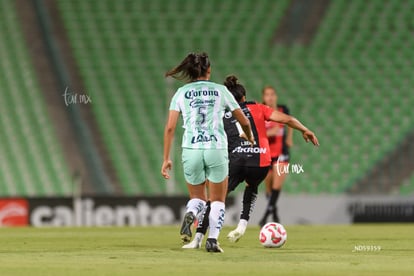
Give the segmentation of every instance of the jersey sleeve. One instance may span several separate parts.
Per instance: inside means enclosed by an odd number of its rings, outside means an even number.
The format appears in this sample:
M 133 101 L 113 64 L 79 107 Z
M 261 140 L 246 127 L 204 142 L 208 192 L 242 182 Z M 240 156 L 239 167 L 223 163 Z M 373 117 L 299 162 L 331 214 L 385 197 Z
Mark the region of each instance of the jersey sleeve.
M 241 107 L 239 105 L 237 102 L 234 97 L 231 93 L 226 87 L 223 91 L 224 107 L 228 109 L 229 111 L 233 111 Z
M 181 109 L 179 103 L 179 94 L 181 94 L 177 91 L 174 95 L 171 101 L 170 105 L 169 110 L 174 110 L 180 112 L 181 112 Z
M 270 118 L 274 110 L 271 108 L 265 105 L 261 104 L 260 104 L 262 111 L 264 115 L 265 120 L 270 120 Z

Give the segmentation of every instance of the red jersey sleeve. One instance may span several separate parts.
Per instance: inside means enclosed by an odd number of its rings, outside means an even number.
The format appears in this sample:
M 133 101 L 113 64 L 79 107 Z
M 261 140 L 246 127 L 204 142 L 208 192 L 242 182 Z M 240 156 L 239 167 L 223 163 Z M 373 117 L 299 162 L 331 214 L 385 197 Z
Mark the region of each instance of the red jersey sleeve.
M 260 106 L 264 115 L 264 117 L 266 121 L 270 120 L 270 117 L 274 110 L 271 108 L 265 105 L 261 104 L 260 105 Z

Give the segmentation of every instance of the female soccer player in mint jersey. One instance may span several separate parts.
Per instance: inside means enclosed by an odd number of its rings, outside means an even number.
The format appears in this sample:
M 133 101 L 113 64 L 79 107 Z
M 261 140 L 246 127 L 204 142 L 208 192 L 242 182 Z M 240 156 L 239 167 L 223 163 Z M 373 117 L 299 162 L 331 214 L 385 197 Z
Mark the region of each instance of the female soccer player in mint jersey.
M 164 134 L 164 159 L 161 170 L 162 176 L 168 180 L 169 176 L 168 170 L 172 169 L 172 162 L 169 155 L 178 117 L 181 112 L 183 119 L 184 133 L 182 139 L 182 159 L 185 177 L 190 197 L 180 232 L 183 242 L 189 242 L 192 236 L 191 227 L 197 215 L 204 210 L 206 199 L 206 181 L 209 180 L 209 196 L 211 203 L 211 211 L 209 217 L 210 230 L 205 249 L 210 252 L 223 252 L 217 244 L 217 240 L 224 221 L 225 207 L 225 198 L 227 190 L 228 163 L 227 138 L 223 124 L 223 117 L 226 110 L 230 111 L 232 115 L 236 119 L 247 136 L 247 140 L 254 144 L 253 138 L 249 121 L 244 115 L 237 102 L 225 86 L 209 81 L 211 70 L 209 58 L 206 53 L 197 54 L 191 53 L 177 66 L 166 73 L 166 77 L 170 76 L 189 82 L 177 90 L 171 101 L 169 115 Z
M 250 121 L 256 143 L 252 147 L 243 139 L 244 133 L 238 125 L 237 120 L 229 114 L 224 115 L 224 126 L 228 137 L 229 167 L 229 181 L 228 192 L 233 191 L 241 182 L 246 182 L 246 185 L 243 197 L 243 205 L 239 223 L 236 229 L 230 232 L 227 237 L 232 242 L 236 242 L 244 235 L 250 215 L 254 207 L 255 201 L 257 196 L 258 186 L 265 178 L 269 170 L 271 163 L 271 158 L 265 124 L 268 121 L 284 123 L 302 132 L 303 136 L 306 141 L 310 141 L 315 145 L 319 145 L 318 141 L 316 136 L 296 119 L 262 104 L 246 101 L 246 90 L 237 80 L 236 76 L 228 76 L 225 81 L 225 85 L 230 91 L 238 102 L 244 113 Z M 208 220 L 206 219 L 209 211 L 208 204 L 204 216 L 205 216 L 199 225 L 195 238 L 190 244 L 183 246 L 183 248 L 191 249 L 200 247 L 203 238 L 207 231 Z
M 265 180 L 266 188 L 266 193 L 268 197 L 268 203 L 264 215 L 259 223 L 262 227 L 267 221 L 267 219 L 271 214 L 274 222 L 280 222 L 277 209 L 277 201 L 285 179 L 286 175 L 285 173 L 280 173 L 276 167 L 287 166 L 289 163 L 289 149 L 292 145 L 292 130 L 290 127 L 280 123 L 271 122 L 267 122 L 266 126 L 272 160 L 272 168 L 269 172 Z M 276 90 L 271 86 L 265 86 L 262 91 L 262 100 L 263 104 L 286 114 L 290 114 L 288 108 L 284 105 L 278 104 Z

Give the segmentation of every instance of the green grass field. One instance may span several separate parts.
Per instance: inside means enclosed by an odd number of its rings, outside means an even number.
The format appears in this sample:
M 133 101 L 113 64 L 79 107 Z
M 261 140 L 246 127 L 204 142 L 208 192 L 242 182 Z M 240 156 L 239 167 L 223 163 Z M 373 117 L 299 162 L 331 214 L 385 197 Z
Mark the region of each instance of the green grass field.
M 245 236 L 236 244 L 229 243 L 224 237 L 231 229 L 227 228 L 222 231 L 221 244 L 225 252 L 221 254 L 208 253 L 203 250 L 182 250 L 178 234 L 178 227 L 119 228 L 41 228 L 0 229 L 0 275 L 175 275 L 247 275 L 330 274 L 377 275 L 381 274 L 414 275 L 414 225 L 371 224 L 348 226 L 294 226 L 286 227 L 288 234 L 288 241 L 282 249 L 265 249 L 258 242 L 258 227 L 249 228 Z M 363 251 L 355 252 L 355 246 L 381 246 L 381 251 Z

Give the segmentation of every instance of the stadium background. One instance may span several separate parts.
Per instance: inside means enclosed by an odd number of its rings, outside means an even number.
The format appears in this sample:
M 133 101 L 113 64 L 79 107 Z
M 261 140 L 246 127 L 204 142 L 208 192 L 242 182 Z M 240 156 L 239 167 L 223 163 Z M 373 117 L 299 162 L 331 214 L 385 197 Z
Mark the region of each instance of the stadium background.
M 23 211 L 15 211 L 16 198 L 25 202 L 28 223 L 34 224 L 31 212 L 37 206 L 66 206 L 75 214 L 78 206 L 85 212 L 100 202 L 116 208 L 129 200 L 135 209 L 127 211 L 140 213 L 139 201 L 144 198 L 148 204 L 162 208 L 186 195 L 180 160 L 180 141 L 176 139 L 174 154 L 174 173 L 172 181 L 165 182 L 158 171 L 162 162 L 162 138 L 169 100 L 180 83 L 163 78 L 163 73 L 192 51 L 205 51 L 209 53 L 213 65 L 212 80 L 222 82 L 229 73 L 238 75 L 247 88 L 249 99 L 260 100 L 261 87 L 269 83 L 277 88 L 280 102 L 289 105 L 291 113 L 313 129 L 320 139 L 321 147 L 315 149 L 302 141 L 300 135 L 295 134 L 291 162 L 303 165 L 304 173 L 288 175 L 283 191 L 281 217 L 288 223 L 329 223 L 358 221 L 354 213 L 362 215 L 361 221 L 414 221 L 414 146 L 410 143 L 414 137 L 414 95 L 413 91 L 414 47 L 414 1 L 405 0 L 374 1 L 318 0 L 203 1 L 179 0 L 170 1 L 52 0 L 17 1 L 0 0 L 0 85 L 1 89 L 0 144 L 0 206 L 6 206 L 10 216 L 22 216 Z M 315 216 L 307 221 L 292 217 L 307 211 Z M 156 220 L 159 224 L 175 222 L 163 213 Z M 92 196 L 92 205 L 80 198 Z M 338 220 L 334 219 L 351 213 L 355 216 Z M 258 201 L 258 209 L 263 208 L 264 197 Z M 172 212 L 179 218 L 179 205 Z M 322 218 L 328 209 L 338 209 Z M 136 219 L 137 224 L 153 223 Z M 7 219 L 2 221 L 3 225 L 12 224 Z M 55 221 L 56 225 L 66 225 L 61 221 Z

